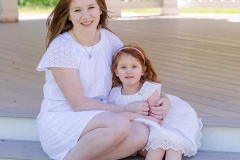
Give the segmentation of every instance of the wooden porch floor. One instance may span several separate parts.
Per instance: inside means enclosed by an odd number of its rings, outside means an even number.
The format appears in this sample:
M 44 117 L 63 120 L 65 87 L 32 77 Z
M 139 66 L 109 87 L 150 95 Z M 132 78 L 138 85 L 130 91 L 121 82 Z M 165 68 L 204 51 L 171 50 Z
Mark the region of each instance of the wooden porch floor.
M 155 17 L 150 18 L 110 20 L 109 27 L 126 43 L 134 42 L 143 47 L 151 60 L 163 84 L 163 92 L 175 95 L 187 101 L 197 112 L 199 117 L 202 117 L 205 125 L 224 126 L 240 127 L 240 23 L 232 23 L 226 19 L 205 19 L 183 18 Z M 44 73 L 35 71 L 35 69 L 45 50 L 45 37 L 46 33 L 45 24 L 45 20 L 29 20 L 16 23 L 0 24 L 0 116 L 35 117 L 39 111 L 42 98 L 42 87 L 44 83 Z

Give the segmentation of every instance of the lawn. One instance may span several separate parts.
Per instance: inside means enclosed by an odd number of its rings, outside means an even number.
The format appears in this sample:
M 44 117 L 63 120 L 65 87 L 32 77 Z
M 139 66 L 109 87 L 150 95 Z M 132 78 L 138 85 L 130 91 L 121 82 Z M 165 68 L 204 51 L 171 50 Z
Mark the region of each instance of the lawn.
M 229 9 L 225 8 L 221 9 L 217 8 L 183 8 L 185 9 L 180 9 L 180 13 L 206 13 L 225 14 L 240 14 L 240 8 L 234 9 Z M 53 7 L 39 7 L 35 6 L 37 7 L 18 7 L 19 14 L 20 13 L 50 13 L 53 9 Z M 122 12 L 127 12 L 143 14 L 158 14 L 162 11 L 161 10 L 160 8 L 147 8 L 145 9 L 141 8 L 139 9 L 123 9 Z

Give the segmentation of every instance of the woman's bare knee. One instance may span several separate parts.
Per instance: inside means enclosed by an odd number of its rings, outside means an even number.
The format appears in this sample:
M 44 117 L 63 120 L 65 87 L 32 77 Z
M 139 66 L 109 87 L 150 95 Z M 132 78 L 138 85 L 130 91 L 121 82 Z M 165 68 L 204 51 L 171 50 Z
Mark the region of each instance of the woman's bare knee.
M 130 123 L 129 119 L 128 119 L 124 116 L 121 114 L 117 114 L 117 115 L 114 119 L 115 122 L 113 128 L 113 132 L 114 132 L 113 134 L 115 135 L 115 139 L 119 142 L 121 142 L 123 140 L 129 135 L 131 127 L 131 123 Z
M 133 148 L 134 146 L 136 150 L 138 150 L 142 148 L 146 145 L 147 141 L 148 141 L 149 131 L 148 127 L 141 123 L 137 122 L 132 122 L 132 131 L 135 136 L 134 137 L 133 144 Z
M 101 113 L 92 118 L 85 128 L 81 135 L 81 137 L 85 135 L 87 133 L 95 129 L 100 128 L 107 128 L 105 137 L 106 136 L 110 136 L 117 140 L 118 141 L 126 137 L 129 133 L 131 125 L 129 121 L 126 117 L 121 114 L 108 112 L 104 112 L 102 113 Z

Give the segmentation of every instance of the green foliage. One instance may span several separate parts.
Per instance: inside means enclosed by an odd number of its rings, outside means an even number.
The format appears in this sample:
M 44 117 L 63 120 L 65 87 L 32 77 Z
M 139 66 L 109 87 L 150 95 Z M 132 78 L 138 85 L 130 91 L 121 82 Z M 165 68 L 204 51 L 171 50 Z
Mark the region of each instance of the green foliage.
M 57 4 L 59 0 L 18 0 L 18 6 L 23 7 L 36 7 L 34 6 L 43 7 L 53 7 Z

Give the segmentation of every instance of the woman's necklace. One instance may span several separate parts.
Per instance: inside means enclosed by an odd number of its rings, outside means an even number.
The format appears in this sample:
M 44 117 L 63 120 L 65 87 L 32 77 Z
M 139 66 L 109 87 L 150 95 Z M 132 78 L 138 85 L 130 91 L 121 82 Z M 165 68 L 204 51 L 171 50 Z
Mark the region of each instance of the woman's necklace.
M 83 45 L 82 46 L 78 39 L 73 30 L 72 30 L 74 35 L 78 42 L 84 49 L 88 55 L 89 59 L 93 58 L 92 57 L 92 53 L 94 46 L 94 42 L 96 37 L 96 33 L 97 31 L 96 29 L 95 36 L 93 42 L 92 49 L 91 47 L 91 52 L 89 53 Z

